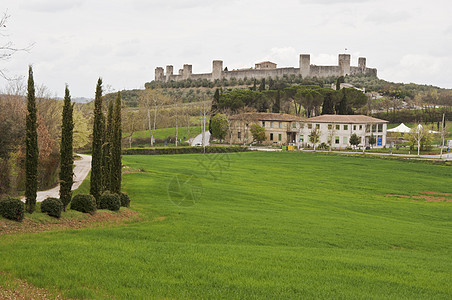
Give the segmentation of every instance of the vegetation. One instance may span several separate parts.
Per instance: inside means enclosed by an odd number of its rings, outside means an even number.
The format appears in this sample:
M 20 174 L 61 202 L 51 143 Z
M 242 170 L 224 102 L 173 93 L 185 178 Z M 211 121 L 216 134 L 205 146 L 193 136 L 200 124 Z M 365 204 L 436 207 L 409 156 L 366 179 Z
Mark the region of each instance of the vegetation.
M 107 209 L 113 211 L 119 211 L 121 206 L 121 202 L 120 197 L 118 194 L 112 193 L 109 191 L 105 191 L 101 196 L 99 206 L 100 209 Z
M 119 92 L 115 101 L 113 114 L 112 129 L 111 136 L 112 136 L 111 159 L 110 182 L 110 190 L 114 193 L 119 194 L 121 190 L 121 180 L 122 166 L 121 162 L 122 144 L 122 132 L 121 109 L 121 95 Z
M 41 202 L 41 212 L 43 213 L 47 213 L 48 215 L 56 218 L 60 218 L 63 210 L 64 206 L 63 202 L 59 199 L 55 198 L 47 198 Z
M 253 140 L 257 142 L 259 144 L 266 140 L 265 132 L 265 128 L 256 124 L 252 124 L 250 128 L 250 131 L 253 137 Z
M 99 77 L 96 88 L 95 100 L 93 133 L 92 150 L 92 162 L 91 169 L 90 194 L 96 199 L 96 203 L 99 203 L 102 190 L 102 150 L 103 139 L 102 137 L 104 133 L 103 123 L 102 102 L 102 79 Z
M 24 203 L 18 198 L 12 197 L 8 197 L 8 196 L 0 200 L 0 216 L 1 216 L 8 219 L 20 222 L 23 220 L 24 216 Z
M 77 194 L 72 198 L 70 209 L 85 213 L 89 213 L 91 214 L 95 212 L 97 208 L 97 203 L 94 197 L 90 194 Z
M 59 192 L 61 201 L 63 205 L 63 210 L 65 211 L 72 198 L 72 193 L 71 191 L 73 183 L 73 166 L 74 162 L 73 155 L 73 130 L 74 126 L 73 119 L 73 106 L 69 92 L 68 86 L 66 86 L 63 111 L 62 116 L 62 127 L 60 153 L 60 190 Z
M 26 119 L 26 153 L 25 157 L 26 179 L 25 186 L 26 208 L 27 212 L 31 214 L 35 210 L 38 185 L 38 167 L 39 153 L 38 144 L 37 121 L 37 114 L 35 94 L 35 90 L 32 67 L 29 66 L 27 101 L 27 107 L 28 113 Z
M 227 298 L 255 299 L 260 298 L 399 298 L 449 299 L 452 294 L 450 283 L 452 230 L 449 225 L 452 212 L 451 202 L 426 200 L 420 196 L 436 198 L 422 192 L 450 193 L 450 166 L 416 162 L 307 153 L 241 153 L 224 155 L 123 156 L 124 165 L 144 171 L 124 174 L 123 187 L 134 199 L 132 208 L 142 214 L 142 221 L 122 225 L 9 236 L 0 239 L 0 270 L 37 286 L 59 291 L 66 298 L 182 298 L 186 299 Z M 168 198 L 168 185 L 174 177 L 182 179 L 191 176 L 200 180 L 203 192 L 190 207 L 176 206 Z M 190 186 L 184 186 L 186 194 L 191 191 Z M 212 173 L 219 175 L 216 181 Z
M 212 117 L 210 124 L 211 129 L 211 133 L 213 137 L 220 140 L 224 140 L 229 130 L 229 124 L 228 117 L 224 114 L 216 114 L 216 115 Z
M 127 193 L 121 192 L 120 195 L 120 199 L 121 207 L 130 207 L 130 198 L 128 194 Z

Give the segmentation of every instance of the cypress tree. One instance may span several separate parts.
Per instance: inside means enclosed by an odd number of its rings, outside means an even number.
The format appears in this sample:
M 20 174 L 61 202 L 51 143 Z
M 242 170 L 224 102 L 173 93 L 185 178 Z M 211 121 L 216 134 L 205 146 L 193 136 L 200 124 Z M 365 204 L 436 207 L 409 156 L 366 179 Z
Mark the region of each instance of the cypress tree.
M 103 125 L 102 100 L 102 80 L 100 77 L 97 82 L 94 104 L 94 119 L 93 130 L 92 153 L 91 173 L 90 188 L 90 193 L 96 200 L 97 205 L 99 205 L 100 198 L 102 190 L 102 147 Z
M 265 78 L 262 78 L 259 88 L 260 93 L 261 92 L 265 90 Z
M 114 106 L 113 117 L 112 136 L 111 159 L 111 192 L 119 194 L 121 191 L 121 179 L 122 165 L 121 158 L 122 146 L 121 142 L 122 138 L 121 119 L 121 96 L 119 91 Z
M 28 113 L 26 117 L 26 156 L 25 160 L 26 176 L 25 190 L 26 204 L 26 209 L 29 214 L 33 213 L 35 209 L 36 203 L 38 180 L 37 182 L 39 151 L 38 146 L 37 123 L 37 114 L 34 83 L 32 67 L 29 65 L 28 89 L 27 92 L 27 107 Z
M 112 138 L 113 124 L 113 101 L 110 101 L 108 108 L 106 124 L 103 117 L 104 129 L 102 148 L 102 175 L 103 173 L 102 182 L 102 192 L 107 190 L 111 192 L 111 161 L 112 163 L 111 156 Z
M 278 89 L 277 92 L 275 102 L 273 106 L 272 107 L 272 112 L 275 113 L 279 113 L 280 111 L 280 89 Z
M 71 103 L 71 99 L 69 91 L 67 84 L 65 90 L 64 104 L 62 116 L 62 130 L 60 152 L 60 173 L 59 177 L 60 181 L 60 199 L 62 202 L 64 211 L 66 211 L 66 207 L 70 202 L 72 197 L 72 193 L 71 191 L 73 183 L 73 129 L 74 125 L 73 120 L 73 104 Z
M 340 102 L 339 103 L 337 108 L 336 108 L 338 116 L 339 115 L 346 115 L 347 113 L 347 97 L 345 91 L 345 89 L 342 89 L 342 97 Z

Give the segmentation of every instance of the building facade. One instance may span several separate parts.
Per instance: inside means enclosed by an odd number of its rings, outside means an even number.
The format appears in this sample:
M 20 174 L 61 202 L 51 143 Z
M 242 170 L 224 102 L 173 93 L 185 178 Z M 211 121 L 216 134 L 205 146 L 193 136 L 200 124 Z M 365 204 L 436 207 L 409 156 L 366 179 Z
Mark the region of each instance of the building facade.
M 293 145 L 301 148 L 314 146 L 310 140 L 310 136 L 313 130 L 316 130 L 319 136 L 316 146 L 324 143 L 336 149 L 344 149 L 351 146 L 350 141 L 350 137 L 355 133 L 360 140 L 359 146 L 362 147 L 372 146 L 378 148 L 386 147 L 387 121 L 363 115 L 323 115 L 316 117 L 305 119 L 292 115 L 287 114 L 269 113 L 245 113 L 230 117 L 230 133 L 227 139 L 227 142 L 249 144 L 253 142 L 253 137 L 250 130 L 252 124 L 257 124 L 265 128 L 266 139 L 262 144 L 279 146 L 286 145 Z M 372 145 L 369 143 L 371 136 L 375 137 L 375 143 Z
M 265 131 L 266 139 L 262 144 L 269 145 L 284 145 L 296 143 L 297 137 L 297 127 L 304 120 L 301 118 L 293 115 L 274 113 L 242 113 L 244 114 L 235 115 L 230 117 L 230 132 L 226 142 L 249 144 L 253 142 L 253 137 L 250 131 L 252 123 L 264 127 Z

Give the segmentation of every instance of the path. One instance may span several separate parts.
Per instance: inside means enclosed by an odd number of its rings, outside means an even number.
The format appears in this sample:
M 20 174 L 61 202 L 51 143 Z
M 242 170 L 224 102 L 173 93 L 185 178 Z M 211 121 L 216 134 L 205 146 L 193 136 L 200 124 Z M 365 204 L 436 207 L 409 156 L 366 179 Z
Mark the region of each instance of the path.
M 202 133 L 200 134 L 194 138 L 192 142 L 191 141 L 191 146 L 202 146 Z M 204 135 L 205 146 L 209 146 L 210 145 L 209 140 L 210 142 L 210 132 L 205 130 Z
M 74 182 L 72 187 L 72 191 L 78 188 L 87 176 L 91 168 L 91 155 L 76 154 L 82 158 L 74 161 L 75 168 L 74 166 Z M 44 191 L 39 191 L 37 194 L 37 202 L 41 202 L 49 197 L 59 198 L 59 188 L 60 188 L 59 184 L 57 186 L 51 189 Z M 23 197 L 21 201 L 25 201 L 25 197 Z

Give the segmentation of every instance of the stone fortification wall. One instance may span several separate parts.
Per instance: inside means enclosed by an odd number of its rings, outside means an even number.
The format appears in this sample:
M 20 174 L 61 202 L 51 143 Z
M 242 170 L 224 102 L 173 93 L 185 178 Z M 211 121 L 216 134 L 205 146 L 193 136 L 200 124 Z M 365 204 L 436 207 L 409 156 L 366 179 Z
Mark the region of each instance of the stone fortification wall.
M 166 66 L 166 74 L 161 66 L 155 69 L 155 81 L 165 82 L 172 81 L 177 81 L 189 79 L 195 80 L 200 79 L 206 79 L 212 81 L 219 79 L 229 79 L 233 78 L 238 79 L 253 78 L 257 79 L 268 78 L 273 78 L 293 75 L 297 76 L 300 75 L 304 78 L 315 77 L 319 78 L 332 77 L 336 77 L 348 75 L 356 75 L 360 74 L 377 76 L 377 69 L 373 68 L 367 68 L 366 63 L 366 58 L 362 57 L 358 58 L 358 66 L 350 66 L 351 56 L 348 54 L 338 54 L 338 66 L 319 66 L 310 64 L 310 54 L 301 54 L 299 60 L 299 68 L 292 67 L 269 69 L 258 69 L 254 68 L 228 71 L 223 71 L 223 61 L 219 60 L 214 60 L 212 64 L 212 73 L 196 74 L 192 74 L 192 65 L 184 64 L 183 69 L 179 69 L 179 74 L 173 74 L 173 65 Z

